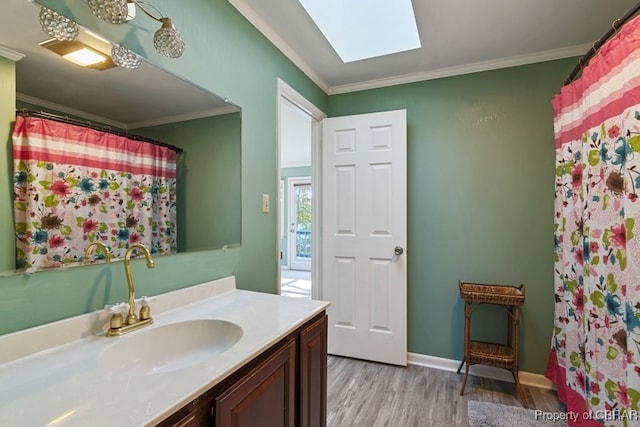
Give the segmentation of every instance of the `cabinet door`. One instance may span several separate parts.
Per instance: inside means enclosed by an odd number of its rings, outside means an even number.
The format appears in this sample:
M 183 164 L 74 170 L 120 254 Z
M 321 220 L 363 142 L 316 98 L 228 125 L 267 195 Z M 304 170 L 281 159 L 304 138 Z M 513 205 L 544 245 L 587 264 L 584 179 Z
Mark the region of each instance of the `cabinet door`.
M 326 423 L 327 379 L 327 318 L 325 315 L 300 333 L 300 349 L 299 360 L 300 366 L 299 391 L 300 427 L 324 427 Z
M 292 338 L 288 343 L 265 361 L 255 368 L 215 399 L 215 414 L 217 427 L 282 427 L 287 426 L 294 427 L 295 419 L 296 342 Z

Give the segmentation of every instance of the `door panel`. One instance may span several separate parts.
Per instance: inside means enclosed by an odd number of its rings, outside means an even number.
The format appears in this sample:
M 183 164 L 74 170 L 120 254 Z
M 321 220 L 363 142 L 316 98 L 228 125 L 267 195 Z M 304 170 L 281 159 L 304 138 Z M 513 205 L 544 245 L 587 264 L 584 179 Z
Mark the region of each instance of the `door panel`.
M 355 314 L 357 311 L 355 306 L 356 294 L 356 280 L 355 258 L 336 257 L 333 258 L 334 266 L 334 279 L 335 286 L 331 287 L 334 291 L 336 305 L 332 318 L 335 327 L 350 328 L 355 329 Z
M 332 303 L 329 309 L 329 353 L 401 365 L 406 365 L 407 316 L 406 307 L 407 256 L 394 254 L 395 247 L 406 248 L 406 110 L 397 111 L 324 119 L 323 124 L 323 221 L 323 270 L 322 297 Z

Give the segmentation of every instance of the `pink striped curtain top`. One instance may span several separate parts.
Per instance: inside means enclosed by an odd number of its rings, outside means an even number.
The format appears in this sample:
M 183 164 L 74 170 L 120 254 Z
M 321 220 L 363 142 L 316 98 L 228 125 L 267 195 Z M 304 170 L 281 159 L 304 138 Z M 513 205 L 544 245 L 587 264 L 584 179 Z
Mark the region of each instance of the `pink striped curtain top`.
M 638 49 L 640 42 L 640 31 L 637 17 L 620 29 L 619 33 L 615 35 L 604 44 L 583 70 L 581 77 L 575 81 L 561 88 L 560 93 L 553 99 L 555 143 L 557 148 L 564 144 L 581 138 L 585 131 L 600 125 L 610 118 L 638 104 L 640 100 L 640 56 Z
M 100 169 L 116 171 L 125 171 L 135 174 L 146 174 L 157 177 L 176 178 L 176 153 L 171 149 L 109 133 L 41 118 L 17 116 L 13 137 L 29 140 L 28 144 L 13 144 L 13 159 L 29 161 L 35 160 Z

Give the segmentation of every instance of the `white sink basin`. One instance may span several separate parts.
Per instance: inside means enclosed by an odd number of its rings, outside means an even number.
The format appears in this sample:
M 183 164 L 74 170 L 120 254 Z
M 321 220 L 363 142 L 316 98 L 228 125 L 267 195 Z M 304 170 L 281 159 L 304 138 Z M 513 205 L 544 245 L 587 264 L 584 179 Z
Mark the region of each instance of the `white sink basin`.
M 150 326 L 122 337 L 103 338 L 116 341 L 104 350 L 99 357 L 98 367 L 118 373 L 133 375 L 143 375 L 167 372 L 185 368 L 207 361 L 233 347 L 240 339 L 243 333 L 242 328 L 236 324 L 222 320 L 212 319 L 201 319 L 173 323 L 160 326 Z

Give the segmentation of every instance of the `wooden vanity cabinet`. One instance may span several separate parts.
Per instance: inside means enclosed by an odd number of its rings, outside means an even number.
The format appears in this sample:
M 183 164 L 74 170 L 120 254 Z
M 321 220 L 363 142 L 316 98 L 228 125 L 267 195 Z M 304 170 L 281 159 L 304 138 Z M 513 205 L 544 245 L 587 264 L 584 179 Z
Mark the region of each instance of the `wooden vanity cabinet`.
M 299 427 L 324 427 L 326 423 L 327 341 L 327 319 L 324 312 L 309 321 L 235 372 L 227 378 L 169 417 L 157 426 L 162 427 L 194 427 L 199 426 L 234 427 Z
M 299 334 L 299 373 L 298 377 L 299 391 L 299 427 L 322 427 L 326 426 L 327 380 L 327 315 L 323 316 L 309 323 Z

